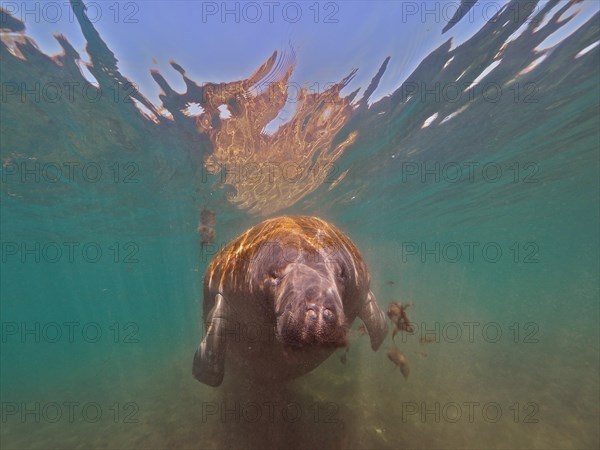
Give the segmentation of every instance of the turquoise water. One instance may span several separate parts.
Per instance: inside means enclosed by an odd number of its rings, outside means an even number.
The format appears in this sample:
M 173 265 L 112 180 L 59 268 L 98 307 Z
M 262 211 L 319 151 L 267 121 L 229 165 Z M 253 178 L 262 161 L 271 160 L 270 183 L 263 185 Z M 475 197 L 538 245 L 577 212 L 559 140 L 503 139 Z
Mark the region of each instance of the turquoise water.
M 585 20 L 548 50 L 540 64 L 522 72 L 542 54 L 533 51 L 547 36 L 569 24 L 557 20 L 570 5 L 562 1 L 529 6 L 538 20 L 549 14 L 548 24 L 535 32 L 533 23 L 506 46 L 505 41 L 524 24 L 505 12 L 454 49 L 448 41 L 429 54 L 391 95 L 367 105 L 359 92 L 351 115 L 331 139 L 334 146 L 356 132 L 355 139 L 334 162 L 332 174 L 296 202 L 266 214 L 251 212 L 229 201 L 232 188 L 219 185 L 220 175 L 208 175 L 203 159 L 215 151 L 211 134 L 201 132 L 193 118 L 175 112 L 199 97 L 190 80 L 188 93 L 165 92 L 164 105 L 175 119 L 148 120 L 131 102 L 114 102 L 115 85 L 124 98 L 136 97 L 158 116 L 162 113 L 140 94 L 128 87 L 109 49 L 79 9 L 75 9 L 87 41 L 94 78 L 112 94 L 94 102 L 76 96 L 73 102 L 8 94 L 12 86 L 83 80 L 67 41 L 62 60 L 50 59 L 31 45 L 20 44 L 21 58 L 9 51 L 8 38 L 22 35 L 4 31 L 1 52 L 2 259 L 1 448 L 599 448 L 599 338 L 599 76 L 598 13 L 587 8 Z M 192 355 L 201 337 L 202 276 L 214 249 L 265 218 L 281 214 L 306 214 L 324 217 L 345 231 L 361 250 L 370 268 L 373 289 L 383 309 L 392 301 L 413 302 L 409 315 L 418 333 L 395 337 L 411 366 L 406 381 L 385 355 L 390 336 L 380 351 L 372 353 L 367 338 L 354 333 L 345 365 L 339 351 L 312 373 L 284 385 L 247 388 L 234 374 L 220 389 L 203 386 L 191 377 Z M 201 247 L 197 231 L 199 212 L 206 207 L 217 214 L 215 246 Z M 487 66 L 501 58 L 501 62 L 467 95 L 454 99 L 456 79 L 474 81 Z M 283 67 L 294 50 L 279 52 Z M 360 67 L 376 76 L 378 67 Z M 434 342 L 420 344 L 421 336 L 429 336 Z M 249 75 L 265 62 L 258 58 Z

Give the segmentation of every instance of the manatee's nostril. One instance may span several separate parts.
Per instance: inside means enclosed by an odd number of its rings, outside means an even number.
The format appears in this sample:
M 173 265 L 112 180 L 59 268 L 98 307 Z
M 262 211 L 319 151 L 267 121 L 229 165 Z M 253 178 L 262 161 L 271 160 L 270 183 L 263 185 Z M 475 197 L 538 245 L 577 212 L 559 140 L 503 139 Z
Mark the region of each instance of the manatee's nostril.
M 335 321 L 335 316 L 332 310 L 328 308 L 325 308 L 322 313 L 323 319 L 328 322 L 332 322 Z
M 306 306 L 306 318 L 310 320 L 316 320 L 318 316 L 319 307 L 315 304 L 310 304 Z

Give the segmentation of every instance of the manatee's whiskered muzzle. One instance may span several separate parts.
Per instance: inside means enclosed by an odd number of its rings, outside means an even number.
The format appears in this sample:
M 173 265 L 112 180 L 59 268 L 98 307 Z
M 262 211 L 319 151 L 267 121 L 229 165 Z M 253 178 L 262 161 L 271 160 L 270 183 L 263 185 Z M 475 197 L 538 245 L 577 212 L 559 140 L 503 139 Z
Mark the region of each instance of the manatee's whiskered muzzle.
M 316 296 L 307 297 L 306 304 L 305 321 L 314 321 L 321 322 L 325 325 L 331 324 L 335 324 L 339 318 L 344 318 L 343 310 L 341 302 L 338 295 L 337 297 L 330 289 L 330 292 L 322 293 Z
M 287 292 L 281 301 L 284 306 L 282 313 L 278 318 L 278 336 L 283 343 L 293 346 L 302 347 L 310 345 L 319 345 L 340 347 L 347 345 L 347 332 L 348 328 L 341 300 L 336 290 L 330 287 L 314 286 L 302 290 L 294 289 Z
M 327 307 L 321 306 L 313 303 L 306 307 L 306 312 L 305 321 L 308 322 L 312 321 L 330 323 L 335 323 L 336 319 L 336 314 L 334 311 L 334 307 L 331 306 Z

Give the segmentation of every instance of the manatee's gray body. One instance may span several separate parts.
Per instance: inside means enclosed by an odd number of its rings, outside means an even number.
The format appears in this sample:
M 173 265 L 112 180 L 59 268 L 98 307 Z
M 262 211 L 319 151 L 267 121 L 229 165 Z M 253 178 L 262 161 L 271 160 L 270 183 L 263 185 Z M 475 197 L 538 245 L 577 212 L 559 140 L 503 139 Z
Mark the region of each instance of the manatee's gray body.
M 203 311 L 206 334 L 194 356 L 193 376 L 201 382 L 216 387 L 222 382 L 226 365 L 255 381 L 266 382 L 289 380 L 311 371 L 320 364 L 337 348 L 347 346 L 347 332 L 357 316 L 365 323 L 373 350 L 377 350 L 387 335 L 387 326 L 383 312 L 379 308 L 370 289 L 370 277 L 365 262 L 351 240 L 329 223 L 315 217 L 286 216 L 267 220 L 252 228 L 226 246 L 209 265 L 204 280 L 204 300 Z

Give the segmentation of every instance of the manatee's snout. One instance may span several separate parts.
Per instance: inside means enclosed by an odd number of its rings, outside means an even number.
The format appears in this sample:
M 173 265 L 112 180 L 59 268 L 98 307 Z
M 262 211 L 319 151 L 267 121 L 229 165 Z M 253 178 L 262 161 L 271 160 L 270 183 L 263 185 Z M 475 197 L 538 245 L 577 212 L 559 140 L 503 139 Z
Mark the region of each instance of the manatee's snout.
M 322 288 L 320 287 L 313 287 L 306 290 L 304 294 L 305 298 L 305 323 L 310 324 L 320 324 L 321 326 L 334 325 L 338 322 L 338 318 L 343 317 L 343 311 L 338 306 L 337 292 L 333 288 L 329 287 Z
M 277 329 L 279 339 L 285 344 L 298 347 L 302 347 L 310 345 L 321 345 L 338 347 L 347 346 L 347 325 L 342 302 L 336 285 L 329 276 L 307 266 L 299 265 L 287 274 L 280 287 L 278 298 L 278 310 Z

